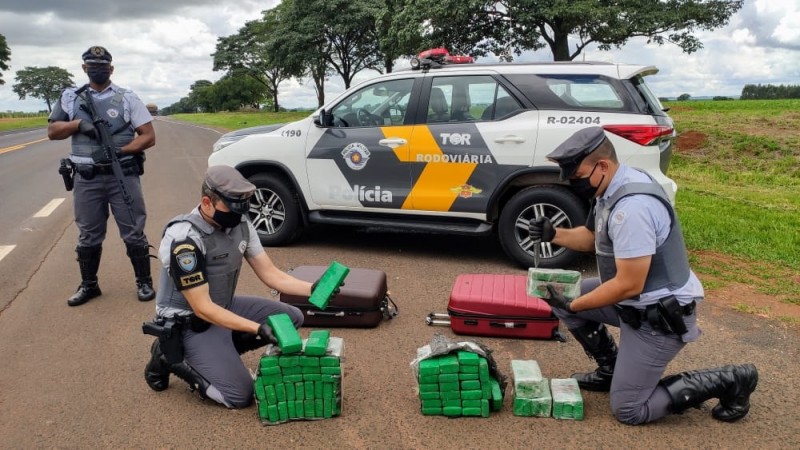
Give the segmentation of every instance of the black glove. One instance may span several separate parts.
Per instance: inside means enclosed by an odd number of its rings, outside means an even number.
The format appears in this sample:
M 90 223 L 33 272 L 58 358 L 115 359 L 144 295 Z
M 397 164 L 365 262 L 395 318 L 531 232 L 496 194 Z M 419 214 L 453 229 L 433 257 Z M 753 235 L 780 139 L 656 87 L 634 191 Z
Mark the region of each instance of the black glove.
M 341 282 L 339 286 L 339 287 L 335 288 L 331 296 L 332 297 L 336 296 L 340 292 L 340 286 L 344 286 L 344 282 Z M 313 282 L 311 288 L 312 295 L 317 286 L 321 280 L 321 276 L 320 278 Z
M 93 139 L 96 139 L 97 137 L 96 129 L 92 123 L 86 120 L 81 120 L 79 123 L 79 131 L 80 133 Z
M 551 242 L 555 236 L 555 229 L 548 217 L 541 216 L 529 221 L 529 236 L 533 242 Z
M 553 308 L 556 308 L 572 312 L 570 306 L 573 300 L 566 297 L 556 292 L 555 287 L 551 284 L 547 284 L 546 287 L 549 295 L 548 298 L 543 298 L 544 301 Z
M 270 344 L 277 344 L 278 342 L 276 338 L 272 332 L 271 326 L 265 324 L 261 324 L 258 329 L 257 333 L 260 338 L 264 341 Z

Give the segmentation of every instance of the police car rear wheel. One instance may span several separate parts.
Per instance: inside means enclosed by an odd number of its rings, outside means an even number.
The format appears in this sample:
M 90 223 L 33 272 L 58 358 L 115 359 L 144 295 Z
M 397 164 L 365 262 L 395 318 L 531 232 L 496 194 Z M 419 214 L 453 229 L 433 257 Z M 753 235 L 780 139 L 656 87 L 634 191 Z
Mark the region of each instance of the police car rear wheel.
M 263 246 L 279 246 L 289 244 L 296 239 L 302 230 L 303 224 L 300 214 L 300 207 L 294 192 L 279 175 L 261 173 L 248 178 L 257 188 L 251 200 L 250 209 L 248 217 L 256 229 Z
M 557 186 L 534 186 L 523 190 L 514 195 L 505 205 L 499 218 L 498 233 L 501 245 L 505 252 L 520 265 L 526 268 L 534 266 L 533 246 L 528 233 L 530 219 L 541 216 L 548 217 L 555 226 L 569 228 L 584 224 L 589 205 L 582 207 L 582 202 L 567 189 Z M 580 253 L 546 242 L 541 247 L 539 267 L 563 268 L 576 260 Z

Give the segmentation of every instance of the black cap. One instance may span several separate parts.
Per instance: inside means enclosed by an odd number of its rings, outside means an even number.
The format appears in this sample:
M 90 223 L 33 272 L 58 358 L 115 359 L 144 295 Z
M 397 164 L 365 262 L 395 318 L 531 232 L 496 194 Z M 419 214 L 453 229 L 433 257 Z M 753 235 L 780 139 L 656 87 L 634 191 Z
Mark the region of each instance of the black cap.
M 573 176 L 585 157 L 591 153 L 601 145 L 606 138 L 606 136 L 602 127 L 589 127 L 577 131 L 554 150 L 546 156 L 546 158 L 557 163 L 561 169 L 560 180 L 566 180 Z
M 84 63 L 99 64 L 110 64 L 112 60 L 112 56 L 104 47 L 100 46 L 92 46 L 87 50 L 83 53 L 82 58 Z
M 205 175 L 204 184 L 212 191 L 217 194 L 230 210 L 237 213 L 244 214 L 249 210 L 249 200 L 257 187 L 243 177 L 239 171 L 230 166 L 218 165 L 209 167 Z

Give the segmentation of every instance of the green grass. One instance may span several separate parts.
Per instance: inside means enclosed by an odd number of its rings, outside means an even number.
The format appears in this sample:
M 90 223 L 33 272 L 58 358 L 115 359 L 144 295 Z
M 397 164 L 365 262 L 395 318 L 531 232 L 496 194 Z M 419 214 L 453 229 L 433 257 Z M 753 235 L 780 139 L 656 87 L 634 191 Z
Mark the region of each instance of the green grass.
M 47 114 L 34 117 L 22 117 L 0 118 L 0 131 L 7 131 L 20 129 L 46 127 L 47 125 Z
M 249 127 L 297 121 L 310 115 L 312 111 L 301 111 L 299 112 L 242 112 L 220 113 L 173 114 L 167 117 L 175 119 L 208 126 L 222 128 L 230 131 Z

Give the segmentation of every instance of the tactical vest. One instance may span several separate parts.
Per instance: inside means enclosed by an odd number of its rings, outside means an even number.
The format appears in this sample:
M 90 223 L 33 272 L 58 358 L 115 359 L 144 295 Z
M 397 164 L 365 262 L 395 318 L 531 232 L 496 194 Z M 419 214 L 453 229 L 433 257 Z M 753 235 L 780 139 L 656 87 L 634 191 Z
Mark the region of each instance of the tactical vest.
M 164 233 L 172 225 L 179 222 L 189 222 L 195 230 L 199 232 L 205 248 L 206 273 L 210 296 L 213 302 L 226 309 L 229 307 L 234 294 L 243 260 L 243 252 L 240 247 L 247 244 L 250 238 L 248 223 L 244 220 L 229 233 L 215 232 L 207 233 L 202 230 L 208 226 L 203 218 L 196 214 L 185 214 L 174 218 L 165 226 Z M 185 311 L 186 315 L 193 313 L 191 306 L 176 287 L 166 268 L 162 266 L 156 300 L 157 307 L 176 309 Z
M 93 98 L 93 102 L 98 113 L 102 117 L 108 122 L 109 127 L 108 131 L 112 141 L 111 145 L 118 148 L 130 143 L 135 138 L 135 131 L 130 123 L 124 120 L 124 106 L 123 95 L 126 90 L 119 90 L 115 95 L 101 100 Z M 72 155 L 91 158 L 94 151 L 100 151 L 102 147 L 97 140 L 81 133 L 74 133 L 72 137 Z M 74 103 L 74 118 L 84 120 L 92 124 L 92 119 L 89 113 L 79 107 L 86 102 L 79 95 Z M 91 95 L 88 91 L 86 95 Z
M 615 206 L 622 198 L 632 195 L 642 194 L 654 196 L 664 204 L 669 212 L 671 222 L 670 231 L 666 240 L 656 248 L 656 253 L 652 256 L 650 268 L 642 292 L 649 292 L 664 288 L 674 291 L 682 287 L 688 282 L 690 275 L 690 269 L 681 227 L 674 210 L 661 187 L 654 183 L 630 183 L 623 186 L 619 189 L 606 201 L 602 208 L 597 202 L 596 221 L 596 230 L 602 230 L 596 233 L 595 246 L 598 270 L 601 281 L 605 282 L 614 277 L 617 271 L 613 249 L 613 243 L 608 233 L 609 227 L 609 217 Z M 639 300 L 637 295 L 633 300 Z

